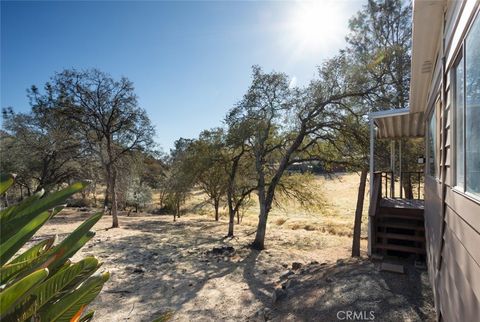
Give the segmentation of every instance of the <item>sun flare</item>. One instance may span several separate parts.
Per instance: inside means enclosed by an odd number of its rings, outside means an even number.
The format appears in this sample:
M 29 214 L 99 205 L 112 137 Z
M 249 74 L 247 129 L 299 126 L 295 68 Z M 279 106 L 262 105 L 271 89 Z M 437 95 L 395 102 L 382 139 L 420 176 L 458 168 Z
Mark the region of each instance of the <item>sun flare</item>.
M 344 15 L 338 2 L 317 0 L 309 2 L 299 2 L 291 12 L 290 17 L 289 30 L 291 41 L 294 42 L 298 50 L 305 51 L 316 51 L 328 48 L 335 44 L 340 40 L 343 40 L 344 33 L 346 28 L 343 17 Z

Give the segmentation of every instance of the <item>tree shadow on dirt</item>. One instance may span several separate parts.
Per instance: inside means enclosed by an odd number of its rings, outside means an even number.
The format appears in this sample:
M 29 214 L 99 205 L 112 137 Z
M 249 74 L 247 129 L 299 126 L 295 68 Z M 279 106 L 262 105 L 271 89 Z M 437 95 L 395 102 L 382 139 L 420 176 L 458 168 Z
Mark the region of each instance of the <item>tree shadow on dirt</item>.
M 95 303 L 96 306 L 108 307 L 109 313 L 131 307 L 131 314 L 149 317 L 146 321 L 158 317 L 163 312 L 179 310 L 185 304 L 198 296 L 199 291 L 203 289 L 209 280 L 220 278 L 230 274 L 237 274 L 242 276 L 256 298 L 265 303 L 272 288 L 271 284 L 263 282 L 264 274 L 255 267 L 259 252 L 246 247 L 237 247 L 235 258 L 215 257 L 209 257 L 208 250 L 223 245 L 229 245 L 229 241 L 213 230 L 224 224 L 216 222 L 203 222 L 173 223 L 162 221 L 156 221 L 148 224 L 131 222 L 125 225 L 123 229 L 141 231 L 143 233 L 107 241 L 101 241 L 86 248 L 83 255 L 93 252 L 105 263 L 104 268 L 112 272 L 110 280 Z M 200 306 L 198 310 L 204 318 L 213 318 L 216 313 Z
M 379 271 L 377 266 L 368 260 L 348 264 L 332 265 L 321 269 L 317 272 L 303 276 L 294 282 L 292 288 L 288 290 L 288 298 L 272 307 L 276 316 L 287 317 L 294 320 L 305 321 L 314 320 L 325 321 L 348 320 L 348 314 L 352 320 L 400 321 L 406 320 L 413 321 L 435 321 L 432 297 L 428 284 L 422 277 L 426 273 L 417 271 L 412 267 L 408 267 L 406 275 Z

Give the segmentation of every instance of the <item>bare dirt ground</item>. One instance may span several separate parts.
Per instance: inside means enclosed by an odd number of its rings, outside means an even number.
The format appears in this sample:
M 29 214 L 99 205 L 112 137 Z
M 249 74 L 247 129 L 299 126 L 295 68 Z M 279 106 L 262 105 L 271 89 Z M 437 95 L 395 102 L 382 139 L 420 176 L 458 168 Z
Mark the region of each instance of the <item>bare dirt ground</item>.
M 188 204 L 187 213 L 176 222 L 172 222 L 172 216 L 160 216 L 143 213 L 120 217 L 121 228 L 106 230 L 111 224 L 111 217 L 105 216 L 94 228 L 96 235 L 76 256 L 74 260 L 90 255 L 96 256 L 105 263 L 102 268 L 111 272 L 111 278 L 91 307 L 97 311 L 95 321 L 151 321 L 158 318 L 175 321 L 244 321 L 248 320 L 305 321 L 335 321 L 339 310 L 373 311 L 378 321 L 420 321 L 434 319 L 431 294 L 425 272 L 410 267 L 405 275 L 380 272 L 377 264 L 365 259 L 366 240 L 362 240 L 363 260 L 350 260 L 351 234 L 358 176 L 354 174 L 331 179 L 319 178 L 318 184 L 323 200 L 322 207 L 314 212 L 300 210 L 293 205 L 273 211 L 267 230 L 267 249 L 261 252 L 252 250 L 247 246 L 254 238 L 256 215 L 254 205 L 245 214 L 242 224 L 236 226 L 236 238 L 226 240 L 226 217 L 215 223 L 211 210 L 197 193 Z M 93 212 L 76 209 L 65 209 L 38 232 L 35 239 L 56 234 L 61 238 L 70 232 Z M 274 304 L 271 293 L 287 280 L 292 280 Z M 282 277 L 293 262 L 300 262 L 303 266 L 288 277 Z

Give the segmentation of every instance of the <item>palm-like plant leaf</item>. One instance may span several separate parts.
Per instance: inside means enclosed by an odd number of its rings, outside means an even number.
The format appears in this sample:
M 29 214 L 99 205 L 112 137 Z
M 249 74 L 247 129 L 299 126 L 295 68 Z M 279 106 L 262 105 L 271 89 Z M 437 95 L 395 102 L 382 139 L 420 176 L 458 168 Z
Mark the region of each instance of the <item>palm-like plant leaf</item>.
M 8 189 L 14 182 L 14 175 L 12 174 L 1 174 L 0 177 L 0 195 L 4 194 Z
M 63 263 L 75 253 L 89 240 L 96 234 L 89 231 L 98 221 L 102 217 L 103 213 L 96 213 L 89 218 L 78 227 L 58 245 L 52 249 L 52 253 L 55 253 L 56 258 L 54 262 L 50 266 L 49 264 L 49 269 L 53 271 L 60 267 Z
M 6 282 L 14 277 L 18 274 L 24 269 L 29 267 L 32 263 L 34 259 L 35 258 L 23 261 L 9 264 L 5 265 L 0 268 L 0 284 L 2 285 L 6 283 Z
M 24 200 L 19 204 L 0 211 L 0 320 L 25 321 L 31 319 L 42 321 L 90 321 L 93 316 L 93 310 L 82 317 L 85 308 L 98 294 L 109 276 L 108 273 L 93 275 L 101 265 L 95 257 L 89 257 L 77 263 L 71 263 L 69 259 L 96 234 L 90 230 L 101 217 L 101 213 L 94 214 L 57 245 L 53 246 L 56 237 L 46 239 L 29 248 L 18 256 L 14 256 L 46 221 L 54 216 L 63 208 L 62 204 L 68 197 L 84 188 L 87 183 L 82 182 L 71 185 L 67 188 L 43 197 L 43 190 Z M 3 194 L 13 183 L 13 176 L 0 176 L 0 190 Z
M 76 288 L 75 290 L 67 294 L 53 304 L 47 305 L 40 310 L 39 314 L 42 321 L 56 321 L 61 322 L 66 321 L 70 321 L 81 308 L 91 302 L 98 294 L 109 277 L 109 273 L 105 273 L 101 274 L 97 274 L 90 277 Z
M 11 260 L 9 264 L 12 264 L 23 261 L 37 258 L 40 255 L 44 253 L 51 248 L 55 240 L 55 237 L 51 237 L 40 242 L 30 248 L 18 256 Z
M 71 257 L 92 238 L 96 234 L 81 226 L 75 230 L 76 234 L 72 237 L 73 233 L 63 240 L 59 245 L 55 246 L 48 251 L 37 258 L 32 264 L 29 271 L 22 272 L 23 275 L 31 273 L 31 272 L 40 268 L 48 268 L 53 275 L 64 265 L 67 260 Z M 99 218 L 94 215 L 88 220 L 92 219 L 96 222 Z M 84 233 L 82 236 L 80 232 Z
M 84 315 L 84 316 L 80 318 L 78 322 L 88 322 L 92 320 L 94 316 L 95 311 L 89 311 L 89 312 Z
M 27 276 L 8 287 L 0 293 L 0 319 L 2 318 L 15 308 L 16 305 L 22 303 L 32 291 L 34 287 L 41 283 L 42 281 L 46 279 L 49 273 L 47 269 L 41 269 Z
M 13 205 L 7 208 L 2 210 L 0 213 L 0 224 L 6 223 L 11 217 L 12 215 L 21 211 L 28 207 L 37 200 L 41 198 L 44 194 L 44 190 L 42 188 L 41 190 L 37 192 L 23 200 L 22 201 L 21 203 L 17 205 Z
M 84 182 L 77 182 L 65 189 L 58 191 L 36 201 L 18 211 L 18 208 L 4 220 L 0 218 L 1 220 L 0 234 L 2 235 L 2 238 L 9 239 L 14 232 L 19 228 L 27 224 L 37 216 L 42 213 L 50 209 L 57 207 L 66 201 L 66 199 L 72 195 L 84 189 L 88 183 Z
M 0 265 L 4 265 L 17 251 L 21 249 L 21 248 L 49 218 L 50 214 L 48 211 L 44 211 L 33 218 L 27 223 L 19 229 L 17 227 L 16 233 L 12 235 L 6 240 L 1 242 L 0 247 Z M 4 238 L 2 234 L 2 239 Z
M 91 275 L 98 269 L 99 265 L 98 260 L 93 257 L 89 257 L 69 266 L 50 277 L 33 290 L 31 294 L 35 297 L 35 301 L 34 305 L 36 310 L 58 299 L 60 295 L 69 291 L 69 286 L 81 275 L 84 279 Z M 24 316 L 25 319 L 31 316 L 35 312 L 31 310 L 28 315 Z

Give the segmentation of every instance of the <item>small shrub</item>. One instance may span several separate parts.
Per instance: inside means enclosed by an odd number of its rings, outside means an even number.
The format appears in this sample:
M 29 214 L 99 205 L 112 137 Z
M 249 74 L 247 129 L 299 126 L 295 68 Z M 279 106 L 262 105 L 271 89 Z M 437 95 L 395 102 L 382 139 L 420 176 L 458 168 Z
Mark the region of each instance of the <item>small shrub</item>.
M 160 208 L 157 207 L 149 212 L 155 215 L 171 215 L 172 211 L 169 207 L 165 206 L 164 206 Z
M 308 224 L 303 227 L 303 228 L 308 231 L 312 231 L 317 230 L 317 227 L 316 227 L 312 225 Z
M 134 183 L 129 188 L 126 195 L 126 205 L 134 207 L 136 211 L 144 209 L 148 203 L 152 202 L 152 190 L 148 186 L 142 185 L 138 183 Z
M 297 230 L 301 228 L 302 228 L 300 224 L 298 223 L 294 223 L 296 224 L 293 224 L 289 227 L 293 230 Z
M 278 218 L 277 220 L 276 218 L 275 224 L 278 226 L 280 226 L 284 224 L 287 220 L 286 218 Z
M 92 202 L 87 199 L 81 198 L 69 198 L 67 201 L 67 206 L 70 207 L 83 208 L 87 208 L 92 206 Z

